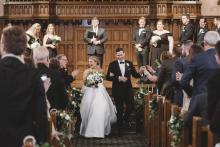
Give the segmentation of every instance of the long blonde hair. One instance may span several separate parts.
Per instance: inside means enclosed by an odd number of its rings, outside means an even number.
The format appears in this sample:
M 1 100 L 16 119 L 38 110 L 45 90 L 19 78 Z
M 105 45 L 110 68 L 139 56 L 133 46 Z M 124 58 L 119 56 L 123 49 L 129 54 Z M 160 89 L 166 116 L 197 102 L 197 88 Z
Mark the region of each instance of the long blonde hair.
M 50 26 L 51 27 L 53 27 L 54 29 L 52 34 L 55 35 L 55 27 L 53 24 L 48 24 L 46 31 L 47 35 L 49 31 Z
M 34 35 L 35 37 L 40 37 L 38 35 L 40 34 L 34 34 L 32 33 L 38 28 L 42 29 L 41 28 L 41 25 L 39 23 L 35 23 L 25 32 L 28 34 L 33 36 Z M 37 36 L 36 36 L 36 35 L 37 35 Z

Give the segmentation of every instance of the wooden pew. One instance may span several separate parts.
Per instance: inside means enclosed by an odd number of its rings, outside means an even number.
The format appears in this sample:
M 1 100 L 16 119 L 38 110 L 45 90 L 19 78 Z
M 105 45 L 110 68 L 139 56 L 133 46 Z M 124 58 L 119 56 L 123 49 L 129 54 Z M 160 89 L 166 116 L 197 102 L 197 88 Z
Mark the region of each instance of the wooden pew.
M 209 126 L 202 126 L 202 119 L 203 118 L 199 117 L 194 116 L 193 118 L 192 135 L 192 147 L 214 147 L 214 146 L 216 142 L 215 136 L 214 135 L 209 128 Z

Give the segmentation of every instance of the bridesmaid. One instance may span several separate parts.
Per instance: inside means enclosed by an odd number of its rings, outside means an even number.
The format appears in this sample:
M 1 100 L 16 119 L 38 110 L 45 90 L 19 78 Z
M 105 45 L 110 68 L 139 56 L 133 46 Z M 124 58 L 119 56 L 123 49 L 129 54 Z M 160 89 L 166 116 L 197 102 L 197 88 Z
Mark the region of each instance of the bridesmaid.
M 172 54 L 173 48 L 173 37 L 171 33 L 167 30 L 164 29 L 164 25 L 163 20 L 158 20 L 157 23 L 157 29 L 153 31 L 153 36 L 160 36 L 158 37 L 161 39 L 156 42 L 156 46 L 155 44 L 152 49 L 151 60 L 151 64 L 154 69 L 158 68 L 157 67 L 157 65 L 155 61 L 160 59 L 160 56 L 163 51 L 170 51 L 168 52 Z
M 53 24 L 49 24 L 46 31 L 46 34 L 43 39 L 43 46 L 47 47 L 47 48 L 49 52 L 49 58 L 53 58 L 57 56 L 57 42 L 54 42 L 53 39 L 54 38 L 58 35 L 55 35 L 55 28 Z
M 26 57 L 33 55 L 32 54 L 32 50 L 38 46 L 39 44 L 40 46 L 40 40 L 39 38 L 41 29 L 41 25 L 39 23 L 35 23 L 26 31 L 27 39 L 27 48 L 24 53 Z

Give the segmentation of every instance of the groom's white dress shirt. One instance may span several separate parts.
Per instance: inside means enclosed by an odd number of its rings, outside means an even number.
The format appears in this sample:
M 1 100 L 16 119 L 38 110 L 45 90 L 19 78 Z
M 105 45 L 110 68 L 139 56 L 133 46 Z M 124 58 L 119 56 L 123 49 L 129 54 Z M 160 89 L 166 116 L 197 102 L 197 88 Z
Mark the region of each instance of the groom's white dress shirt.
M 125 73 L 125 60 L 119 61 L 118 59 L 118 63 L 122 74 L 123 77 Z

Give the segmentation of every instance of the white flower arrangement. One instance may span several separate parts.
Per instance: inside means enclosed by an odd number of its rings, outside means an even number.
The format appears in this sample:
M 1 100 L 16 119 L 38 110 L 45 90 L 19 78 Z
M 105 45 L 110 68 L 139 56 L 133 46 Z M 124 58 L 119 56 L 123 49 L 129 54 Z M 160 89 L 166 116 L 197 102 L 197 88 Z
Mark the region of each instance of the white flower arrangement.
M 32 49 L 32 50 L 38 47 L 39 46 L 40 46 L 39 42 L 36 41 L 34 42 L 30 45 L 30 49 Z
M 158 111 L 158 104 L 157 97 L 155 97 L 151 100 L 149 100 L 149 105 L 148 103 L 149 109 L 149 120 L 156 116 Z
M 56 35 L 54 35 L 51 39 L 53 44 L 56 44 L 61 42 L 61 37 Z
M 179 144 L 181 140 L 182 131 L 184 126 L 184 122 L 182 116 L 181 118 L 180 114 L 172 114 L 168 122 L 169 133 L 171 136 L 171 147 L 177 147 Z
M 98 88 L 98 84 L 101 83 L 102 83 L 104 77 L 103 73 L 99 72 L 89 72 L 87 76 L 85 82 L 84 80 L 84 85 L 88 87 L 93 87 Z
M 159 39 L 160 41 L 161 39 L 161 37 L 159 36 L 152 36 L 150 42 L 150 44 L 154 46 L 155 47 L 157 47 Z

